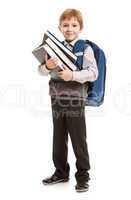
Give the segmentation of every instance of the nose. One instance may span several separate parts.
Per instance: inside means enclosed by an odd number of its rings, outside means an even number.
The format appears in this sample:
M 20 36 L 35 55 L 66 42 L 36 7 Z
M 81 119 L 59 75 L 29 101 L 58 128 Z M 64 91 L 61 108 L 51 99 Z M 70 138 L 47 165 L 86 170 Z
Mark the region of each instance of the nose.
M 72 26 L 70 24 L 68 27 L 68 31 L 72 31 Z

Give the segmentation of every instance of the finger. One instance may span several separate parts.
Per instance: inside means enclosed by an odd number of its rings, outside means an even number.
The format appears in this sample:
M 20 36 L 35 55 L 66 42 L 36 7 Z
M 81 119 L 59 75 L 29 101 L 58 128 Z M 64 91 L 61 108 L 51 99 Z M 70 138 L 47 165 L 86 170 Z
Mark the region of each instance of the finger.
M 59 74 L 61 77 L 62 73 L 63 72 L 58 72 L 58 76 Z
M 59 65 L 58 72 L 64 71 L 63 70 Z
M 62 75 L 58 75 L 58 77 L 62 78 Z
M 55 62 L 59 60 L 55 57 L 54 57 L 51 59 Z
M 64 70 L 70 70 L 65 64 L 64 66 Z
M 65 70 L 66 69 L 66 65 L 62 64 L 62 68 Z
M 63 71 L 64 70 L 63 66 L 58 64 L 58 65 L 60 68 L 59 72 L 60 71 Z
M 56 66 L 58 63 L 58 59 L 56 58 L 52 58 L 51 60 Z
M 56 60 L 54 63 L 53 61 L 54 65 L 56 65 L 57 67 L 58 63 Z

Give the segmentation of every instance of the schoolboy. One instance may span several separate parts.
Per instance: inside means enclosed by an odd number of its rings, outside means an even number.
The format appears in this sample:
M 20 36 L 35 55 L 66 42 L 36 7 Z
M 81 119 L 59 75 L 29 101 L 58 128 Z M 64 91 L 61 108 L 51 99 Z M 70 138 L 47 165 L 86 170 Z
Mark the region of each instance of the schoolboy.
M 83 54 L 82 61 L 82 68 L 75 71 L 71 71 L 68 67 L 64 65 L 64 70 L 60 70 L 57 58 L 52 58 L 48 59 L 46 55 L 46 63 L 40 66 L 39 67 L 39 71 L 44 75 L 50 75 L 49 88 L 49 93 L 51 97 L 51 101 L 53 124 L 53 160 L 55 168 L 55 171 L 52 176 L 43 180 L 43 184 L 52 184 L 69 181 L 69 176 L 70 168 L 69 164 L 67 160 L 68 152 L 68 135 L 70 136 L 74 152 L 76 159 L 76 165 L 77 171 L 75 174 L 76 181 L 77 183 L 75 187 L 77 192 L 82 192 L 87 191 L 89 186 L 88 182 L 90 178 L 89 173 L 90 166 L 88 150 L 86 138 L 85 106 L 85 99 L 87 95 L 88 82 L 97 80 L 98 75 L 98 71 L 97 66 L 92 48 L 88 44 L 83 51 L 77 54 L 78 57 Z M 80 11 L 75 9 L 66 9 L 61 15 L 59 21 L 59 29 L 65 38 L 64 45 L 72 51 L 75 47 L 76 43 L 78 43 L 80 39 L 79 36 L 83 28 L 83 20 L 82 15 Z

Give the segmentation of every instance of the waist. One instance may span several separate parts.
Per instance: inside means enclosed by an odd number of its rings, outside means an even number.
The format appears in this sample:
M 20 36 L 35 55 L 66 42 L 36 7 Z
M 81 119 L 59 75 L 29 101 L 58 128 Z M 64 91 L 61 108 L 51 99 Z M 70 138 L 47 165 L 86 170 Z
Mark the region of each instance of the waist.
M 49 92 L 51 96 L 62 96 L 67 98 L 72 97 L 86 98 L 87 96 L 87 87 L 88 89 L 87 83 L 82 84 L 78 82 L 74 81 L 66 81 L 62 80 L 54 79 L 51 78 L 49 82 Z

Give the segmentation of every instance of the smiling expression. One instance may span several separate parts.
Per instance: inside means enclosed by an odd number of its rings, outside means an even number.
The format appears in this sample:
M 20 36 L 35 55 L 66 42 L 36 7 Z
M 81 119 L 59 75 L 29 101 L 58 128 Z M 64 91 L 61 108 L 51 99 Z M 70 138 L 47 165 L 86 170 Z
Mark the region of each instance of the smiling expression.
M 59 28 L 63 35 L 65 39 L 65 40 L 70 42 L 76 39 L 79 35 L 81 31 L 80 25 L 77 19 L 78 18 L 72 17 L 69 19 L 67 18 L 63 20 L 62 21 L 59 27 Z

